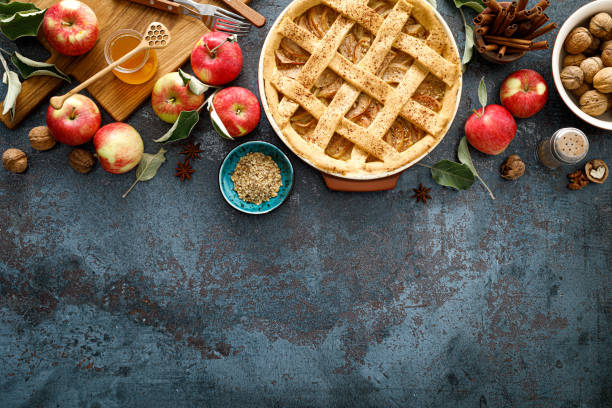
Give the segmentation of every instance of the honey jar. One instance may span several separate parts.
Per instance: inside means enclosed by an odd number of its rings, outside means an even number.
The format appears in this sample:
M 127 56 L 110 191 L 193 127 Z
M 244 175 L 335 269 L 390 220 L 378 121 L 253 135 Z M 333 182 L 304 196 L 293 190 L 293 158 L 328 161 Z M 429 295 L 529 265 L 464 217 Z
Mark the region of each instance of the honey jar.
M 136 54 L 121 64 L 113 70 L 114 75 L 122 81 L 129 84 L 141 84 L 151 79 L 155 74 L 157 69 L 158 61 L 155 50 L 144 50 Z M 106 60 L 109 65 L 123 56 L 138 46 L 142 40 L 142 36 L 139 32 L 129 29 L 123 29 L 112 34 L 106 42 L 104 52 Z

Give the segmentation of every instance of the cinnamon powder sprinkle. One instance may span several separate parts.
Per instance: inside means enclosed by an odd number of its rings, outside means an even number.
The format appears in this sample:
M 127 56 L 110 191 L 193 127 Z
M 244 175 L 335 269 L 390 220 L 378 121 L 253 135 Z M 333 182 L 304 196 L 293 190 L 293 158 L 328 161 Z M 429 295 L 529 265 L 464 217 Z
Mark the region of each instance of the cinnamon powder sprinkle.
M 234 189 L 241 200 L 258 205 L 278 195 L 279 190 L 282 185 L 281 173 L 279 167 L 271 157 L 259 152 L 246 153 L 247 154 L 240 158 L 232 175 L 231 178 L 234 183 Z

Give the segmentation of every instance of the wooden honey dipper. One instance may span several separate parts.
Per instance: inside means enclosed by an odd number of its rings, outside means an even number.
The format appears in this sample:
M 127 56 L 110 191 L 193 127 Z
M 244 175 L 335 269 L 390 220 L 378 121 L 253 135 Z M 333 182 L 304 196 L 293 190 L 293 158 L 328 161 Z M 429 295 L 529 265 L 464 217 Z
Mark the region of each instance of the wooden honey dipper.
M 150 49 L 161 49 L 167 47 L 171 39 L 169 30 L 160 22 L 152 22 L 148 27 L 142 40 L 138 46 L 114 62 L 98 72 L 88 79 L 62 96 L 55 96 L 49 99 L 51 106 L 55 109 L 61 109 L 66 99 L 82 90 L 118 66 L 132 57 L 139 52 Z

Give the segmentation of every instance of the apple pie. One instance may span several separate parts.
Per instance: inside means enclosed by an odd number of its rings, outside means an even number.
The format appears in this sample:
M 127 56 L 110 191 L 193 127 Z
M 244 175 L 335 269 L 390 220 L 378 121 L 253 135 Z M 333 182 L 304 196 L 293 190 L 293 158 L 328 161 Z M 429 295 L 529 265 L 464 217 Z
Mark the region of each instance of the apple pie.
M 422 0 L 295 0 L 272 29 L 265 43 L 261 63 L 266 104 L 283 140 L 297 155 L 320 170 L 352 179 L 371 179 L 394 173 L 409 166 L 433 149 L 444 136 L 455 114 L 458 96 L 461 86 L 461 69 L 456 46 L 431 6 Z

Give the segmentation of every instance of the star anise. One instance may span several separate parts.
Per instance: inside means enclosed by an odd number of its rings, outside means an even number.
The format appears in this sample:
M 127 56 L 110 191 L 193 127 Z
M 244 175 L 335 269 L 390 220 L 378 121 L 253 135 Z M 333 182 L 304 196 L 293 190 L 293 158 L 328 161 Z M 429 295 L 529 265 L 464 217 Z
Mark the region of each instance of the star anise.
M 191 174 L 195 172 L 195 171 L 189 163 L 190 162 L 186 161 L 184 162 L 179 162 L 177 167 L 175 176 L 180 178 L 183 183 L 186 179 L 191 180 Z
M 183 149 L 183 151 L 179 154 L 181 154 L 186 156 L 185 161 L 188 161 L 192 159 L 200 159 L 200 153 L 204 152 L 200 149 L 200 144 L 195 144 L 192 142 L 190 142 L 182 145 Z
M 428 199 L 432 199 L 430 195 L 428 194 L 431 190 L 431 188 L 427 188 L 421 184 L 420 183 L 418 189 L 414 189 L 412 190 L 416 193 L 411 198 L 415 198 L 418 203 L 420 201 L 426 204 Z

